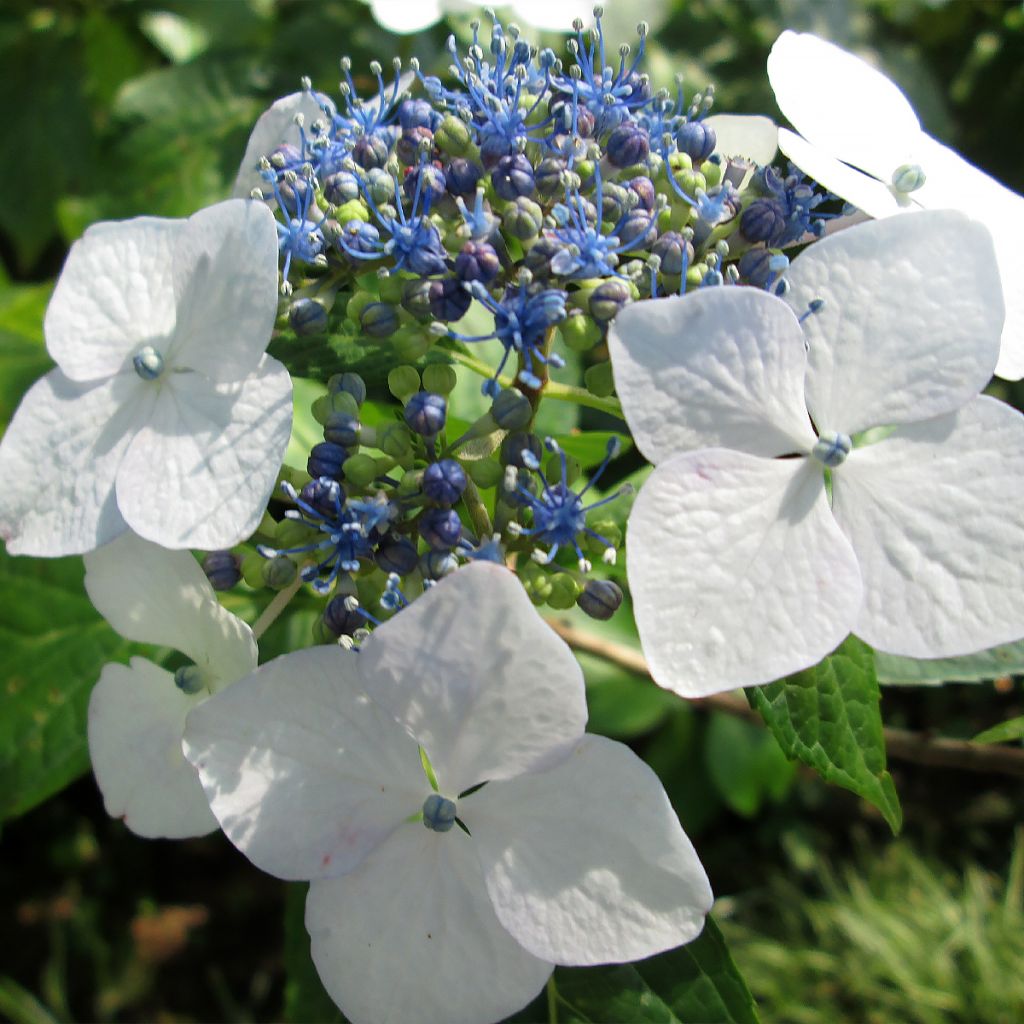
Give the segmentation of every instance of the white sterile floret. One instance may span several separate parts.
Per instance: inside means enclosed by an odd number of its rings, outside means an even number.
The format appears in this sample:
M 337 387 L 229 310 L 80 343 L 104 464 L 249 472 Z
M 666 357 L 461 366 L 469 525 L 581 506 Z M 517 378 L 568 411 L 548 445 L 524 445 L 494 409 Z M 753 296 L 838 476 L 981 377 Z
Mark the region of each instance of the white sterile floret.
M 628 573 L 640 638 L 656 681 L 691 698 L 775 679 L 814 664 L 852 632 L 879 650 L 920 659 L 964 654 L 1024 636 L 1024 565 L 1011 554 L 1024 547 L 1024 416 L 981 392 L 997 360 L 1003 310 L 991 241 L 985 228 L 952 211 L 933 211 L 858 225 L 814 244 L 792 262 L 785 301 L 753 288 L 721 287 L 626 306 L 613 323 L 608 341 L 623 412 L 640 450 L 656 465 L 633 507 L 626 536 Z
M 446 577 L 368 636 L 358 653 L 330 646 L 284 655 L 200 706 L 189 716 L 185 752 L 198 769 L 214 812 L 229 838 L 258 866 L 282 878 L 312 880 L 305 910 L 314 962 L 329 993 L 354 1024 L 418 1021 L 454 1024 L 502 1020 L 539 994 L 555 964 L 591 964 L 639 959 L 694 939 L 713 901 L 706 875 L 655 774 L 625 746 L 584 732 L 587 717 L 582 672 L 568 648 L 541 620 L 516 578 L 505 567 L 477 561 Z M 432 767 L 436 793 L 421 762 L 421 749 Z
M 265 353 L 277 311 L 277 234 L 273 215 L 262 204 L 232 200 L 200 211 L 187 220 L 142 219 L 94 225 L 73 245 L 50 302 L 44 324 L 47 349 L 58 365 L 27 392 L 0 446 L 0 532 L 12 554 L 56 556 L 90 551 L 128 529 L 166 547 L 216 549 L 233 545 L 253 532 L 271 492 L 291 432 L 291 382 L 285 367 Z
M 221 606 L 205 574 L 190 552 L 165 550 L 129 532 L 85 557 L 85 586 L 92 603 L 118 633 L 130 640 L 173 648 L 185 654 L 192 663 L 172 673 L 141 657 L 133 657 L 128 665 L 106 664 L 91 696 L 88 715 L 88 738 L 93 770 L 109 815 L 122 818 L 131 830 L 145 837 L 182 838 L 206 834 L 217 827 L 197 775 L 182 753 L 182 737 L 188 712 L 226 684 L 252 672 L 257 663 L 257 645 L 249 626 Z
M 716 138 L 715 151 L 724 156 L 744 158 L 760 166 L 770 165 L 774 161 L 778 151 L 778 128 L 770 118 L 761 115 L 713 114 L 703 119 L 702 123 L 714 130 Z
M 993 237 L 1006 304 L 1001 353 L 994 373 L 1012 381 L 1024 377 L 1024 269 L 1020 241 L 1024 233 L 1024 199 L 921 130 L 917 116 L 901 90 L 882 73 L 854 55 L 811 34 L 786 31 L 777 39 L 768 58 L 768 73 L 779 107 L 801 135 L 780 129 L 779 147 L 798 167 L 838 195 L 877 219 L 906 210 L 955 209 L 986 225 Z

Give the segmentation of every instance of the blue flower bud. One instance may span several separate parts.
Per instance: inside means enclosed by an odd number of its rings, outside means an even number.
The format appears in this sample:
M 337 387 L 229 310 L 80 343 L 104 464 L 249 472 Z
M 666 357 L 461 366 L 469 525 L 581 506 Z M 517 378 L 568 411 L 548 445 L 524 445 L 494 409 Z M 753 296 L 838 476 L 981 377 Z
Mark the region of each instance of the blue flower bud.
M 771 263 L 772 253 L 766 249 L 759 248 L 749 250 L 743 254 L 738 262 L 737 267 L 741 280 L 757 288 L 762 288 L 766 287 L 774 273 Z
M 322 303 L 310 298 L 305 297 L 294 300 L 289 309 L 289 324 L 298 336 L 317 336 L 325 333 L 328 325 L 328 312 Z
M 337 594 L 328 603 L 324 609 L 322 618 L 325 627 L 333 636 L 352 636 L 357 630 L 366 627 L 367 618 L 359 610 L 358 605 L 346 594 Z
M 351 372 L 332 375 L 329 379 L 327 385 L 329 391 L 333 394 L 342 392 L 351 395 L 357 405 L 362 405 L 366 398 L 367 391 L 365 382 L 359 374 Z
M 466 314 L 472 302 L 472 295 L 464 288 L 460 278 L 454 277 L 431 281 L 429 289 L 429 310 L 434 319 L 441 322 L 457 321 Z
M 454 572 L 459 566 L 457 558 L 450 551 L 432 550 L 420 557 L 420 571 L 426 579 L 438 580 Z
M 563 197 L 565 192 L 564 178 L 567 168 L 566 160 L 555 157 L 547 157 L 538 164 L 534 175 L 537 191 L 544 198 Z
M 367 135 L 362 135 L 356 141 L 352 151 L 353 158 L 358 165 L 366 170 L 373 168 L 383 168 L 387 162 L 390 152 L 387 142 L 378 132 Z
M 717 140 L 713 129 L 701 121 L 688 121 L 681 126 L 676 133 L 676 141 L 679 151 L 688 155 L 695 164 L 703 163 L 714 151 Z
M 660 262 L 660 269 L 662 273 L 672 276 L 682 275 L 684 267 L 689 267 L 694 255 L 693 245 L 681 233 L 669 231 L 660 236 L 654 243 L 651 250 L 653 255 L 659 256 Z
M 357 418 L 344 412 L 332 412 L 328 416 L 323 428 L 323 433 L 326 441 L 346 448 L 358 446 L 361 425 Z
M 312 478 L 327 477 L 340 480 L 342 474 L 342 466 L 349 453 L 339 445 L 325 441 L 314 446 L 307 461 L 307 471 Z
M 428 126 L 419 126 L 402 131 L 396 143 L 395 151 L 400 161 L 407 166 L 416 165 L 420 158 L 420 154 L 423 148 L 433 149 L 433 132 Z
M 820 435 L 811 452 L 812 456 L 828 468 L 835 468 L 845 462 L 852 449 L 852 439 L 847 435 L 833 431 L 826 431 Z
M 375 226 L 360 220 L 351 220 L 345 224 L 342 230 L 342 236 L 346 247 L 359 253 L 376 254 L 380 251 L 380 233 Z M 350 256 L 338 241 L 336 247 L 346 259 L 355 264 L 361 266 L 363 262 L 357 257 Z
M 647 160 L 650 152 L 649 134 L 638 125 L 628 121 L 618 125 L 611 133 L 606 144 L 606 155 L 612 165 L 621 168 L 629 167 Z
M 765 242 L 772 245 L 781 239 L 787 228 L 785 211 L 780 203 L 773 199 L 762 198 L 754 200 L 743 213 L 740 219 L 740 232 L 745 239 L 751 242 Z
M 360 195 L 359 178 L 354 174 L 347 171 L 339 171 L 325 179 L 323 185 L 324 198 L 330 203 L 336 206 L 340 206 L 347 202 L 359 199 Z
M 459 500 L 466 488 L 467 480 L 465 472 L 460 464 L 452 459 L 443 459 L 427 466 L 423 474 L 422 485 L 423 492 L 430 500 L 442 505 L 452 505 Z
M 241 578 L 240 558 L 230 551 L 220 550 L 208 553 L 203 559 L 202 568 L 214 589 L 218 591 L 227 590 L 235 586 Z
M 638 208 L 652 213 L 657 205 L 657 192 L 650 178 L 643 176 L 638 176 L 631 179 L 628 183 L 628 188 L 639 200 Z
M 201 691 L 206 685 L 206 680 L 203 672 L 196 664 L 190 664 L 177 669 L 174 675 L 174 683 L 184 694 L 193 695 Z
M 533 416 L 533 408 L 525 395 L 512 387 L 501 391 L 494 400 L 491 406 L 490 412 L 493 419 L 500 428 L 514 431 L 521 430 L 529 424 Z
M 619 586 L 610 580 L 598 579 L 588 579 L 576 600 L 577 605 L 590 617 L 601 621 L 605 621 L 611 618 L 620 606 L 623 600 L 623 594 Z
M 133 358 L 133 365 L 136 373 L 142 380 L 151 381 L 157 379 L 164 370 L 164 361 L 162 356 L 152 345 L 147 345 L 138 351 Z
M 492 173 L 491 179 L 495 192 L 500 198 L 511 201 L 520 196 L 528 196 L 534 193 L 536 187 L 532 165 L 525 155 L 519 153 L 500 157 Z
M 387 573 L 395 573 L 401 576 L 407 575 L 415 569 L 419 562 L 419 555 L 415 546 L 409 539 L 396 537 L 387 540 L 378 548 L 375 557 L 378 568 Z
M 620 243 L 635 249 L 641 249 L 649 246 L 657 239 L 656 218 L 650 213 L 641 209 L 633 209 L 618 227 L 617 233 Z
M 464 282 L 478 280 L 485 284 L 491 283 L 501 271 L 501 263 L 496 251 L 490 243 L 471 241 L 467 241 L 456 257 L 454 270 L 457 277 Z
M 423 803 L 423 822 L 426 828 L 438 832 L 446 832 L 451 830 L 454 825 L 457 812 L 456 804 L 452 801 L 433 792 Z
M 402 101 L 398 108 L 398 122 L 402 130 L 409 130 L 418 127 L 432 128 L 434 112 L 430 103 L 426 100 L 418 98 L 409 98 Z
M 492 132 L 483 138 L 480 145 L 480 151 L 481 161 L 485 170 L 493 170 L 501 159 L 511 153 L 513 147 L 507 138 L 500 133 Z
M 612 279 L 602 282 L 592 293 L 589 300 L 589 310 L 597 323 L 607 323 L 611 321 L 622 307 L 631 300 L 631 294 L 629 288 L 624 281 Z
M 453 158 L 445 168 L 446 189 L 453 196 L 471 197 L 475 195 L 477 185 L 483 173 L 483 169 L 478 165 L 464 158 Z
M 447 400 L 441 395 L 424 391 L 419 391 L 410 397 L 404 409 L 404 418 L 407 425 L 414 431 L 424 437 L 434 437 L 444 428 L 447 412 Z
M 420 194 L 420 204 L 424 203 L 429 199 L 431 206 L 447 194 L 445 177 L 440 168 L 432 164 L 421 164 L 409 171 L 403 182 L 403 190 L 409 201 L 414 199 L 419 188 Z
M 338 483 L 334 480 L 325 477 L 312 480 L 304 486 L 299 496 L 301 500 L 326 518 L 338 515 L 338 503 L 344 498 Z
M 462 525 L 461 520 L 457 512 L 450 508 L 432 508 L 423 513 L 419 520 L 419 532 L 424 541 L 434 550 L 450 550 L 457 545 L 462 533 Z
M 364 307 L 359 316 L 362 331 L 369 336 L 375 338 L 386 338 L 392 335 L 398 328 L 400 323 L 397 311 L 390 303 L 374 302 Z
M 516 432 L 508 435 L 501 444 L 501 460 L 503 464 L 514 466 L 518 468 L 526 468 L 531 457 L 533 461 L 538 462 L 543 452 L 543 445 L 539 438 L 531 434 Z

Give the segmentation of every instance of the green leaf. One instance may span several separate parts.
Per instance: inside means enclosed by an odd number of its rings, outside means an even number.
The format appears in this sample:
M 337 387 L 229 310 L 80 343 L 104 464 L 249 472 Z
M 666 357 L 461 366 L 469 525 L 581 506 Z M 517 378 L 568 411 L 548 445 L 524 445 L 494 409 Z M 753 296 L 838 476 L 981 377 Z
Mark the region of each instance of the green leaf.
M 577 658 L 585 674 L 589 715 L 588 730 L 619 740 L 629 740 L 653 730 L 678 703 L 678 699 L 649 680 L 633 674 L 603 659 L 578 651 Z
M 997 646 L 977 653 L 947 659 L 919 660 L 876 652 L 875 657 L 876 668 L 879 682 L 885 684 L 908 685 L 938 685 L 945 682 L 975 682 L 1024 673 L 1024 640 Z
M 615 432 L 589 431 L 585 433 L 560 434 L 554 438 L 564 451 L 570 456 L 578 460 L 585 469 L 597 466 L 605 457 L 608 443 L 611 438 L 617 438 L 621 446 L 620 455 L 628 450 L 633 444 L 628 436 Z
M 983 731 L 974 737 L 973 742 L 988 744 L 1013 741 L 1024 739 L 1024 716 L 1007 720 Z
M 795 774 L 795 765 L 787 757 L 774 737 L 755 725 L 726 714 L 713 714 L 709 722 L 704 751 L 707 772 L 715 788 L 727 806 L 742 816 L 752 817 L 758 813 L 766 799 L 779 800 L 785 795 Z
M 787 756 L 804 762 L 819 772 L 826 781 L 842 786 L 872 803 L 879 809 L 895 834 L 901 828 L 902 814 L 895 788 L 887 771 L 884 738 L 879 705 L 880 696 L 872 649 L 852 636 L 820 664 L 772 684 L 746 690 L 752 705 L 758 709 Z
M 82 559 L 38 560 L 12 557 L 0 553 L 0 588 L 9 598 L 0 605 L 0 679 L 4 680 L 4 712 L 0 719 L 0 821 L 24 813 L 89 770 L 86 730 L 86 716 L 90 692 L 106 662 L 125 660 L 142 649 L 120 638 L 94 610 L 84 591 Z
M 392 345 L 385 342 L 364 345 L 347 336 L 340 334 L 330 335 L 326 340 L 322 337 L 299 337 L 288 329 L 277 333 L 268 347 L 268 352 L 283 363 L 293 376 L 300 376 L 325 383 L 333 374 L 345 371 L 358 373 L 362 376 L 371 394 L 386 395 L 386 376 L 399 362 Z
M 555 975 L 559 1005 L 559 1022 L 595 1022 L 614 1021 L 618 1024 L 640 1024 L 644 1022 L 671 1024 L 757 1024 L 758 1018 L 753 999 L 731 957 L 721 933 L 712 918 L 708 917 L 701 935 L 688 945 L 637 963 L 578 969 L 557 969 Z
M 290 1024 L 303 1024 L 314 1021 L 320 1024 L 345 1024 L 346 1019 L 327 994 L 312 962 L 310 951 L 310 938 L 304 923 L 305 903 L 309 885 L 305 883 L 289 883 L 286 890 L 284 961 L 285 969 L 284 1018 Z
M 25 392 L 40 377 L 52 368 L 53 364 L 43 344 L 42 321 L 51 290 L 51 285 L 0 286 L 0 427 L 5 427 Z

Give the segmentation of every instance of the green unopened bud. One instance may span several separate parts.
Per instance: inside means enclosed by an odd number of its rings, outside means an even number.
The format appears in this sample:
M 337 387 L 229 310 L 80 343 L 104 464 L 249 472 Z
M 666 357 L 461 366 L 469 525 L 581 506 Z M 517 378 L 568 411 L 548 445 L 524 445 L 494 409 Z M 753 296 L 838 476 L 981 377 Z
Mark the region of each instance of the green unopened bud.
M 327 382 L 328 390 L 333 394 L 346 393 L 352 397 L 358 407 L 365 401 L 367 393 L 365 381 L 358 373 L 350 372 L 332 375 Z
M 402 307 L 414 316 L 423 320 L 430 318 L 431 312 L 430 292 L 433 283 L 430 279 L 419 279 L 407 280 L 403 287 L 401 301 Z
M 354 220 L 365 222 L 370 222 L 370 214 L 364 202 L 359 199 L 354 199 L 346 202 L 338 207 L 334 218 L 339 224 L 344 225 Z
M 485 458 L 466 462 L 464 467 L 472 480 L 478 487 L 486 489 L 496 486 L 504 474 L 504 469 L 497 460 L 490 458 Z
M 551 577 L 533 561 L 522 561 L 517 570 L 521 582 L 527 594 L 535 605 L 540 605 L 546 602 L 551 592 Z
M 383 426 L 377 429 L 376 436 L 376 447 L 385 454 L 395 459 L 400 460 L 407 458 L 412 452 L 411 432 L 402 424 L 395 422 Z
M 699 287 L 708 269 L 707 265 L 703 263 L 699 263 L 690 266 L 686 275 L 686 280 L 687 290 Z
M 582 591 L 582 587 L 573 575 L 566 573 L 557 573 L 550 577 L 550 586 L 546 601 L 549 606 L 558 610 L 566 610 L 573 607 L 578 597 Z
M 278 555 L 265 562 L 263 570 L 264 583 L 272 589 L 281 590 L 290 585 L 295 579 L 298 571 L 295 562 L 286 555 Z
M 605 281 L 594 290 L 590 297 L 588 306 L 595 321 L 600 324 L 605 324 L 611 321 L 622 307 L 631 300 L 639 297 L 639 293 L 635 286 L 622 280 L 610 279 Z
M 401 300 L 405 280 L 397 275 L 392 275 L 387 277 L 377 279 L 380 300 L 386 302 L 393 304 L 399 304 Z
M 438 149 L 452 156 L 463 156 L 471 149 L 472 137 L 468 126 L 457 116 L 449 114 L 444 117 L 434 135 L 434 143 Z
M 413 366 L 397 366 L 389 372 L 387 380 L 389 390 L 398 400 L 404 403 L 415 393 L 421 390 L 420 373 Z
M 377 297 L 373 292 L 363 289 L 357 289 L 349 299 L 345 307 L 346 317 L 354 323 L 358 324 L 363 310 L 372 303 L 379 301 Z
M 547 458 L 545 469 L 547 479 L 553 482 L 561 479 L 561 461 L 558 454 L 553 453 Z M 578 479 L 581 471 L 581 465 L 579 460 L 566 453 L 566 483 L 571 484 Z
M 622 540 L 622 528 L 615 520 L 608 518 L 603 518 L 587 524 L 592 530 L 606 540 L 614 548 L 620 547 Z M 602 555 L 606 549 L 605 544 L 595 538 L 587 536 L 586 548 L 595 554 Z
M 263 574 L 263 570 L 266 560 L 263 556 L 256 552 L 251 552 L 242 559 L 241 572 L 243 580 L 254 589 L 262 589 L 265 585 Z
M 438 338 L 419 324 L 409 324 L 399 330 L 391 337 L 390 341 L 394 348 L 397 358 L 405 362 L 414 362 L 424 357 Z
M 512 388 L 502 390 L 495 398 L 490 409 L 491 416 L 496 424 L 504 430 L 515 431 L 525 429 L 533 418 L 533 408 L 527 398 L 519 390 Z
M 352 395 L 346 392 L 336 392 L 316 398 L 311 407 L 312 414 L 318 423 L 324 426 L 333 414 L 345 414 L 358 417 L 359 407 Z
M 585 159 L 576 161 L 574 167 L 574 171 L 584 182 L 593 176 L 595 171 L 595 163 L 591 160 Z
M 894 171 L 891 179 L 893 187 L 898 193 L 908 194 L 921 188 L 926 183 L 926 176 L 922 168 L 916 164 L 903 164 Z
M 502 225 L 506 233 L 518 239 L 525 241 L 535 238 L 539 233 L 543 225 L 544 217 L 543 211 L 537 203 L 525 196 L 519 196 L 506 209 L 502 215 Z
M 692 170 L 692 160 L 688 154 L 681 151 L 673 152 L 669 157 L 669 165 L 675 172 L 686 171 Z
M 607 361 L 589 367 L 584 374 L 584 382 L 587 389 L 597 397 L 607 397 L 613 394 L 614 384 L 611 362 Z
M 594 319 L 582 313 L 578 313 L 570 316 L 559 325 L 559 330 L 563 341 L 568 349 L 578 352 L 587 351 L 594 347 L 601 339 L 601 331 Z
M 359 488 L 369 487 L 379 474 L 377 460 L 366 454 L 358 453 L 345 460 L 342 467 L 344 479 Z
M 397 490 L 398 497 L 404 499 L 413 499 L 415 504 L 423 504 L 422 489 L 422 484 L 423 470 L 405 473 L 399 482 Z
M 457 382 L 457 376 L 455 370 L 449 365 L 441 363 L 433 363 L 426 366 L 422 372 L 423 388 L 430 392 L 445 395 L 449 394 L 454 388 Z
M 721 164 L 708 160 L 701 165 L 700 172 L 704 177 L 708 188 L 715 187 L 721 183 L 723 175 L 723 169 Z

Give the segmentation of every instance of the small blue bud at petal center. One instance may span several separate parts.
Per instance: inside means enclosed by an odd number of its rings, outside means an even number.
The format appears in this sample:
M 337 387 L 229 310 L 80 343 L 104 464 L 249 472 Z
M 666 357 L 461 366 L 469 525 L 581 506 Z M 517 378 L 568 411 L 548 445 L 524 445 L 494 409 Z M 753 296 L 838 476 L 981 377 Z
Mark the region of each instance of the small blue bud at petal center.
M 135 371 L 142 380 L 151 381 L 157 379 L 164 370 L 164 361 L 162 356 L 153 346 L 147 345 L 138 351 L 133 358 L 133 364 Z
M 926 176 L 922 168 L 916 164 L 903 164 L 894 171 L 891 179 L 892 185 L 896 192 L 903 194 L 908 194 L 921 188 L 926 183 Z
M 425 800 L 423 806 L 423 823 L 426 828 L 438 832 L 446 832 L 452 829 L 455 822 L 457 808 L 455 802 L 433 792 Z
M 811 452 L 812 456 L 828 468 L 834 468 L 844 463 L 852 448 L 852 443 L 849 436 L 835 431 L 826 431 L 821 434 Z

